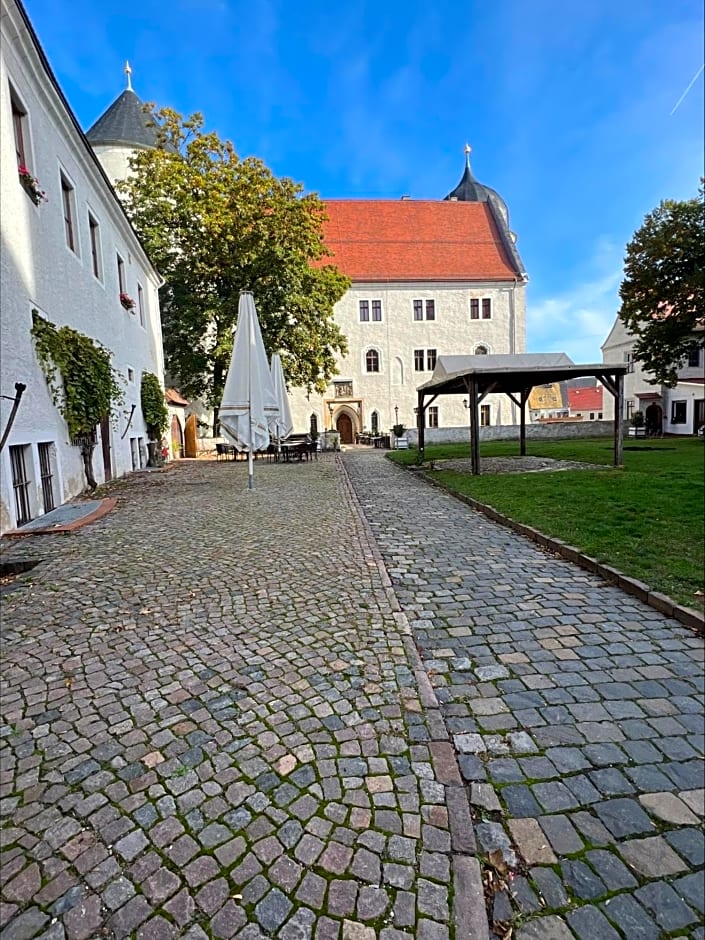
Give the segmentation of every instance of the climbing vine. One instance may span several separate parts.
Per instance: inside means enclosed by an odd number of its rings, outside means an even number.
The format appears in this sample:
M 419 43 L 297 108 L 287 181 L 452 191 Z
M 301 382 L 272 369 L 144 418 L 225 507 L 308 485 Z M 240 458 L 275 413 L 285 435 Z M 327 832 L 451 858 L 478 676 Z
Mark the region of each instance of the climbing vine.
M 163 390 L 157 377 L 153 373 L 146 372 L 142 374 L 141 385 L 141 406 L 145 423 L 151 436 L 156 439 L 160 439 L 168 425 L 168 410 L 165 404 Z
M 109 350 L 68 326 L 58 328 L 42 317 L 37 310 L 32 310 L 33 323 L 31 331 L 38 357 L 54 402 L 67 424 L 70 437 L 80 439 L 88 485 L 92 490 L 96 486 L 91 464 L 93 450 L 96 443 L 96 427 L 123 399 L 119 373 L 113 369 Z

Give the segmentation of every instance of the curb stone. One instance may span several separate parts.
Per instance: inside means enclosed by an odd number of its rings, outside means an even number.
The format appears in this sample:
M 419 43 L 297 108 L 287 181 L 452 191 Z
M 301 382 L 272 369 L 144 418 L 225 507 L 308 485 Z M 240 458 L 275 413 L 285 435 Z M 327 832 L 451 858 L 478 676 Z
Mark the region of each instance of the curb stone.
M 489 924 L 479 862 L 476 856 L 476 843 L 467 791 L 464 787 L 455 749 L 447 743 L 445 747 L 439 742 L 448 742 L 449 737 L 436 695 L 413 639 L 412 631 L 405 613 L 401 609 L 376 540 L 350 481 L 342 458 L 336 454 L 336 460 L 341 471 L 348 497 L 364 533 L 368 548 L 379 570 L 385 591 L 404 636 L 403 643 L 417 682 L 422 703 L 429 712 L 430 750 L 437 779 L 441 769 L 446 780 L 453 780 L 444 784 L 451 837 L 451 857 L 453 884 L 453 919 L 456 937 L 463 940 L 489 940 Z

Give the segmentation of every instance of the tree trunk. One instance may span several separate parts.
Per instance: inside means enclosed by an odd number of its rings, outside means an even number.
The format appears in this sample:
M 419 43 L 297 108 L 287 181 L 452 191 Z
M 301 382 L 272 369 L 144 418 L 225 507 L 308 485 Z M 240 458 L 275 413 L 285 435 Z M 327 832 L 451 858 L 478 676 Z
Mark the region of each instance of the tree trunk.
M 219 359 L 215 359 L 213 367 L 213 401 L 220 401 L 222 398 L 224 375 L 224 363 Z M 219 409 L 218 405 L 214 405 L 213 414 L 214 412 L 213 423 L 213 437 L 219 436 Z
M 91 438 L 85 439 L 81 446 L 81 453 L 83 460 L 85 476 L 89 490 L 92 492 L 97 488 L 97 483 L 94 476 L 93 470 L 92 459 L 96 444 L 95 435 Z

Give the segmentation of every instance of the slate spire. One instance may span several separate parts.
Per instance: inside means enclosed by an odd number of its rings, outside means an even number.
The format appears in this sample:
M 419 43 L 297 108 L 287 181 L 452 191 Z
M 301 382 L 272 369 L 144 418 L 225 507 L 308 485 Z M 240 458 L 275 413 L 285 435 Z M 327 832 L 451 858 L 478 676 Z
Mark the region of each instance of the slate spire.
M 88 131 L 86 136 L 93 146 L 106 145 L 122 145 L 134 148 L 152 148 L 157 146 L 157 123 L 153 116 L 144 112 L 143 103 L 133 90 L 131 81 L 132 69 L 128 61 L 124 69 L 127 80 L 127 87 L 99 118 Z

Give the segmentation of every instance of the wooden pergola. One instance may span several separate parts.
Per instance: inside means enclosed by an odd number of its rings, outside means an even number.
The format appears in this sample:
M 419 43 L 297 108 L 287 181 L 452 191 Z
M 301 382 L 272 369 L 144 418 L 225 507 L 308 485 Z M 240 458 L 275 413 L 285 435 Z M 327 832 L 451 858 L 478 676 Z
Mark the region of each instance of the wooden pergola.
M 614 436 L 614 466 L 622 466 L 623 454 L 623 379 L 629 368 L 627 364 L 575 364 L 563 353 L 539 353 L 537 354 L 446 356 L 439 357 L 431 380 L 418 388 L 417 422 L 419 457 L 423 459 L 425 444 L 424 435 L 426 409 L 441 395 L 467 395 L 470 419 L 472 474 L 480 474 L 479 429 L 478 415 L 480 402 L 489 394 L 505 394 L 520 408 L 519 440 L 521 456 L 526 455 L 526 407 L 532 388 L 575 378 L 591 376 L 598 380 L 615 399 Z

